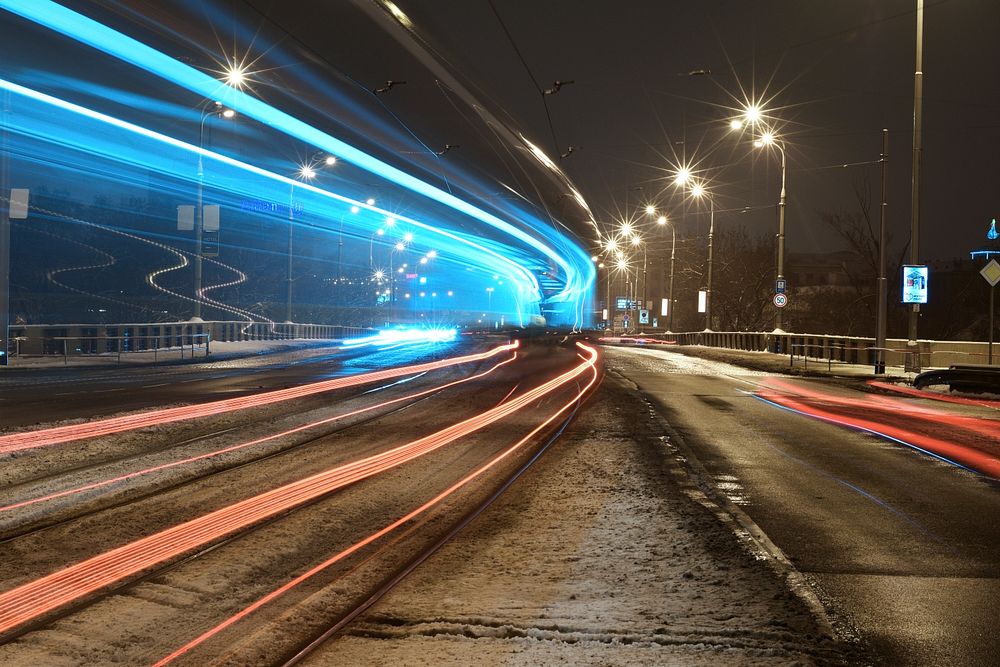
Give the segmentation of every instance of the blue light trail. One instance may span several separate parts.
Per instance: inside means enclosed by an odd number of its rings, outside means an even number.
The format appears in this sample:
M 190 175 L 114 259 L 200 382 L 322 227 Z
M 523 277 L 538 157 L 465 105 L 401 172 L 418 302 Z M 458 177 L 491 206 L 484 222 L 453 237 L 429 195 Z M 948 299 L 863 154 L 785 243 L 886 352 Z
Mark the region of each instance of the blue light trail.
M 537 311 L 543 300 L 538 280 L 532 272 L 511 258 L 519 255 L 517 246 L 522 244 L 558 270 L 559 289 L 546 300 L 551 303 L 571 303 L 573 312 L 565 324 L 580 325 L 584 323 L 584 305 L 597 275 L 588 254 L 564 234 L 530 220 L 525 221 L 540 238 L 450 193 L 446 192 L 376 158 L 262 101 L 213 78 L 121 33 L 48 0 L 0 0 L 0 7 L 101 51 L 209 99 L 216 99 L 247 117 L 329 153 L 366 171 L 485 224 L 507 236 L 514 242 L 511 248 L 499 251 L 472 240 L 466 235 L 380 208 L 184 142 L 140 126 L 7 81 L 2 84 L 5 89 L 188 151 L 201 154 L 207 158 L 287 185 L 293 191 L 304 191 L 338 202 L 344 207 L 356 206 L 369 216 L 365 222 L 374 228 L 384 216 L 391 215 L 416 228 L 428 231 L 488 257 L 486 265 L 504 274 L 509 280 L 508 290 L 516 305 L 516 318 L 523 324 L 527 315 Z

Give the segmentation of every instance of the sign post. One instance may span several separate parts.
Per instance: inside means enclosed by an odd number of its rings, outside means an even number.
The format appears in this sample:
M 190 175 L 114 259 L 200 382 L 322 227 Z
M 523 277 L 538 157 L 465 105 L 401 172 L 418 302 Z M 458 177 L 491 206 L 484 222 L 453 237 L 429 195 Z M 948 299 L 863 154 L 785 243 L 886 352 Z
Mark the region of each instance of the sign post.
M 994 258 L 979 272 L 990 286 L 989 315 L 988 354 L 988 364 L 992 366 L 993 360 L 994 322 L 994 311 L 995 289 L 996 284 L 1000 281 L 1000 264 Z

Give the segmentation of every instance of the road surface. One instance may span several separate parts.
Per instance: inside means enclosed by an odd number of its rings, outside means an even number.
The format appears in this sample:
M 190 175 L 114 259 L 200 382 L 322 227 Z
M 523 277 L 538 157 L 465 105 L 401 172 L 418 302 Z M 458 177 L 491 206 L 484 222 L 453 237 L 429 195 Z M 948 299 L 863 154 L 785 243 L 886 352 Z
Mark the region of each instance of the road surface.
M 1000 485 L 995 481 L 886 439 L 793 412 L 754 395 L 778 386 L 784 397 L 800 393 L 812 407 L 852 415 L 852 401 L 858 404 L 853 416 L 872 416 L 864 394 L 852 387 L 826 380 L 785 378 L 774 381 L 765 374 L 662 350 L 607 348 L 608 369 L 635 382 L 671 426 L 675 437 L 702 463 L 715 487 L 743 509 L 816 587 L 827 603 L 888 664 L 994 665 L 1000 652 L 1000 638 L 993 627 L 1000 616 Z M 997 410 L 987 406 L 947 406 L 947 413 L 974 420 L 983 433 L 970 434 L 956 426 L 941 425 L 942 403 L 901 396 L 887 411 L 912 430 L 930 437 L 964 439 L 986 451 L 995 451 Z M 934 421 L 925 424 L 921 411 L 930 411 Z

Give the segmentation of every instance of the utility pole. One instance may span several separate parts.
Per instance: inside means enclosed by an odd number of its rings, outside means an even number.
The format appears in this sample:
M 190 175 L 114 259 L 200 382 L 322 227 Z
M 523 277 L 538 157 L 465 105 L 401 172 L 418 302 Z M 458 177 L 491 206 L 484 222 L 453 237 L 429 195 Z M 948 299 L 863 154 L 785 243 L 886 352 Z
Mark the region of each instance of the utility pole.
M 874 370 L 876 374 L 884 374 L 886 370 L 886 356 L 887 302 L 886 251 L 888 233 L 887 228 L 887 172 L 888 150 L 888 129 L 882 129 L 882 145 L 880 161 L 881 169 L 879 247 L 879 271 L 877 283 L 876 357 Z
M 913 117 L 912 169 L 911 182 L 911 215 L 909 264 L 919 264 L 920 187 L 921 183 L 922 139 L 922 53 L 924 0 L 916 0 L 916 34 Z M 911 353 L 907 370 L 916 372 L 920 370 L 919 346 L 917 342 L 918 330 L 919 304 L 912 304 L 909 314 L 908 329 L 908 347 Z
M 9 151 L 8 142 L 8 120 L 10 108 L 10 91 L 4 91 L 0 119 L 0 191 L 0 366 L 5 366 L 9 364 L 10 341 L 9 336 L 10 314 L 10 303 L 9 296 L 11 240 L 10 205 Z
M 705 331 L 711 331 L 711 315 L 712 293 L 713 252 L 714 224 L 714 198 L 710 198 L 710 225 L 708 239 L 707 274 L 707 279 L 705 309 Z

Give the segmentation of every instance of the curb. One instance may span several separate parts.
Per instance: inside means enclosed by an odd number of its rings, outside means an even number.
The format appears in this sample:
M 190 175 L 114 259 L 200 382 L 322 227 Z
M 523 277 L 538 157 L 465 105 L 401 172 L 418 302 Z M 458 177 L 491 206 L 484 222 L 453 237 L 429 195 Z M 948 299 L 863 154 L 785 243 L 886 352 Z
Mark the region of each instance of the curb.
M 639 396 L 646 405 L 652 419 L 662 428 L 665 435 L 660 438 L 674 465 L 675 476 L 684 494 L 710 511 L 731 530 L 755 558 L 766 561 L 771 568 L 785 583 L 793 594 L 801 600 L 812 613 L 822 634 L 831 639 L 840 638 L 826 607 L 807 579 L 791 562 L 784 553 L 753 520 L 749 515 L 715 488 L 706 469 L 681 436 L 658 410 L 656 406 L 636 384 L 616 371 L 608 370 L 607 375 L 622 383 Z

